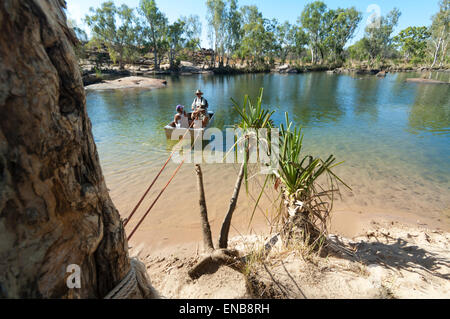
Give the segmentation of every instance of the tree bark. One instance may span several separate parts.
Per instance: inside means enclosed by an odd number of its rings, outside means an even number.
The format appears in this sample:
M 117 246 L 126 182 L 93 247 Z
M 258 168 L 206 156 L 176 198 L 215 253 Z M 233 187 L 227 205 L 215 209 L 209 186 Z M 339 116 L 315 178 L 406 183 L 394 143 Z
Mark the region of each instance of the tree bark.
M 224 249 L 228 247 L 228 238 L 232 217 L 235 210 L 240 190 L 244 176 L 245 162 L 241 166 L 232 197 L 230 201 L 230 205 L 226 216 L 222 225 L 219 240 L 219 248 Z
M 204 250 L 210 252 L 214 250 L 211 231 L 207 213 L 205 194 L 203 182 L 203 176 L 202 171 L 200 165 L 196 165 L 196 170 L 199 193 L 200 199 L 199 197 L 200 214 L 202 225 L 202 230 L 204 246 Z
M 431 69 L 436 65 L 434 64 L 436 64 L 439 52 L 442 40 L 442 38 L 439 38 L 438 42 L 437 43 L 435 52 L 434 57 L 433 64 L 432 62 Z
M 102 298 L 123 279 L 130 269 L 127 244 L 123 226 L 118 213 L 108 194 L 91 130 L 91 123 L 86 112 L 85 95 L 80 72 L 72 47 L 76 40 L 75 35 L 67 26 L 64 10 L 65 0 L 1 0 L 0 5 L 0 145 L 0 298 Z M 66 282 L 68 275 L 67 266 L 77 264 L 81 269 L 81 289 L 69 289 Z

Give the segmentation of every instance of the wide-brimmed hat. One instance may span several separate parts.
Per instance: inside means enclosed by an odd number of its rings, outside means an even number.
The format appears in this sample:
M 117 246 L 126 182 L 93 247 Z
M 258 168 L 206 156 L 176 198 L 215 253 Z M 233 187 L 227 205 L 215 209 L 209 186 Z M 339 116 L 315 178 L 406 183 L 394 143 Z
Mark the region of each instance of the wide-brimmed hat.
M 204 93 L 200 91 L 202 90 L 197 90 L 195 94 L 198 95 L 199 94 L 203 95 Z

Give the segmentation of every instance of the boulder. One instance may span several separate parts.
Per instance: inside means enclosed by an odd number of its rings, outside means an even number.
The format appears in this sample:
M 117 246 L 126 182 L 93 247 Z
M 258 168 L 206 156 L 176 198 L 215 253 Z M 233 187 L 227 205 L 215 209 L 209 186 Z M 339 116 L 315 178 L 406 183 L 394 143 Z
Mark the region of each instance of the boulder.
M 100 83 L 104 80 L 100 77 L 99 77 L 95 74 L 90 74 L 83 76 L 83 85 L 86 86 L 98 83 Z
M 166 71 L 170 69 L 170 64 L 161 64 L 160 67 L 161 70 Z
M 181 67 L 194 67 L 194 64 L 191 62 L 185 61 L 181 61 L 180 64 Z

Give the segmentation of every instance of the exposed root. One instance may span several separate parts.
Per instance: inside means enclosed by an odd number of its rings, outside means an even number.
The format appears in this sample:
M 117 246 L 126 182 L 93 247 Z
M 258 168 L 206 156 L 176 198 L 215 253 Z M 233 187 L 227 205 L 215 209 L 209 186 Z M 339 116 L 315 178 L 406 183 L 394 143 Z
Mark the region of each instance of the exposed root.
M 213 251 L 213 252 L 200 260 L 192 269 L 188 271 L 188 275 L 193 279 L 197 279 L 206 273 L 210 273 L 215 271 L 219 267 L 224 265 L 230 267 L 236 271 L 243 272 L 245 267 L 245 263 L 240 259 L 238 251 L 229 249 L 219 249 Z

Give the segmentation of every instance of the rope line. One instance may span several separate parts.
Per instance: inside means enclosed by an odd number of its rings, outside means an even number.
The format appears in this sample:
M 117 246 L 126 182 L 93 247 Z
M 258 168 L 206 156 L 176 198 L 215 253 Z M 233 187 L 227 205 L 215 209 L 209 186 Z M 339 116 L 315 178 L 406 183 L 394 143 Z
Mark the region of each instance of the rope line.
M 111 290 L 103 299 L 128 299 L 140 294 L 144 298 L 148 299 L 153 298 L 159 298 L 158 293 L 154 289 L 151 284 L 150 278 L 148 276 L 145 264 L 143 264 L 137 257 L 130 260 L 130 269 L 126 276 L 120 281 L 118 285 Z
M 166 184 L 161 190 L 158 195 L 152 203 L 150 207 L 139 221 L 137 225 L 134 228 L 126 240 L 130 241 L 132 237 L 144 220 L 155 205 L 172 181 L 179 171 L 186 160 L 186 158 L 184 158 L 182 162 L 177 167 L 169 180 Z M 195 143 L 200 136 L 200 134 L 198 134 L 195 139 L 193 145 L 195 145 Z M 174 150 L 168 160 L 168 162 L 175 152 Z M 182 139 L 184 139 L 185 136 L 189 130 L 188 129 Z M 192 146 L 191 144 L 190 150 L 192 150 Z M 191 127 L 194 123 L 194 121 L 191 125 Z
M 128 237 L 127 239 L 129 242 L 131 238 L 137 229 L 141 224 L 151 210 L 162 195 L 167 188 L 178 172 L 183 164 L 184 164 L 185 160 L 183 160 L 178 166 L 173 174 L 169 180 L 160 192 L 147 211 L 144 215 L 140 220 Z
M 174 155 L 176 150 L 173 150 L 169 157 L 156 176 L 153 181 L 135 207 L 129 216 L 124 223 L 124 227 L 126 227 L 128 223 L 136 212 L 137 210 L 140 206 L 160 176 L 165 169 L 170 160 L 173 156 Z M 184 140 L 185 137 L 194 124 L 194 120 L 184 134 L 180 141 Z

